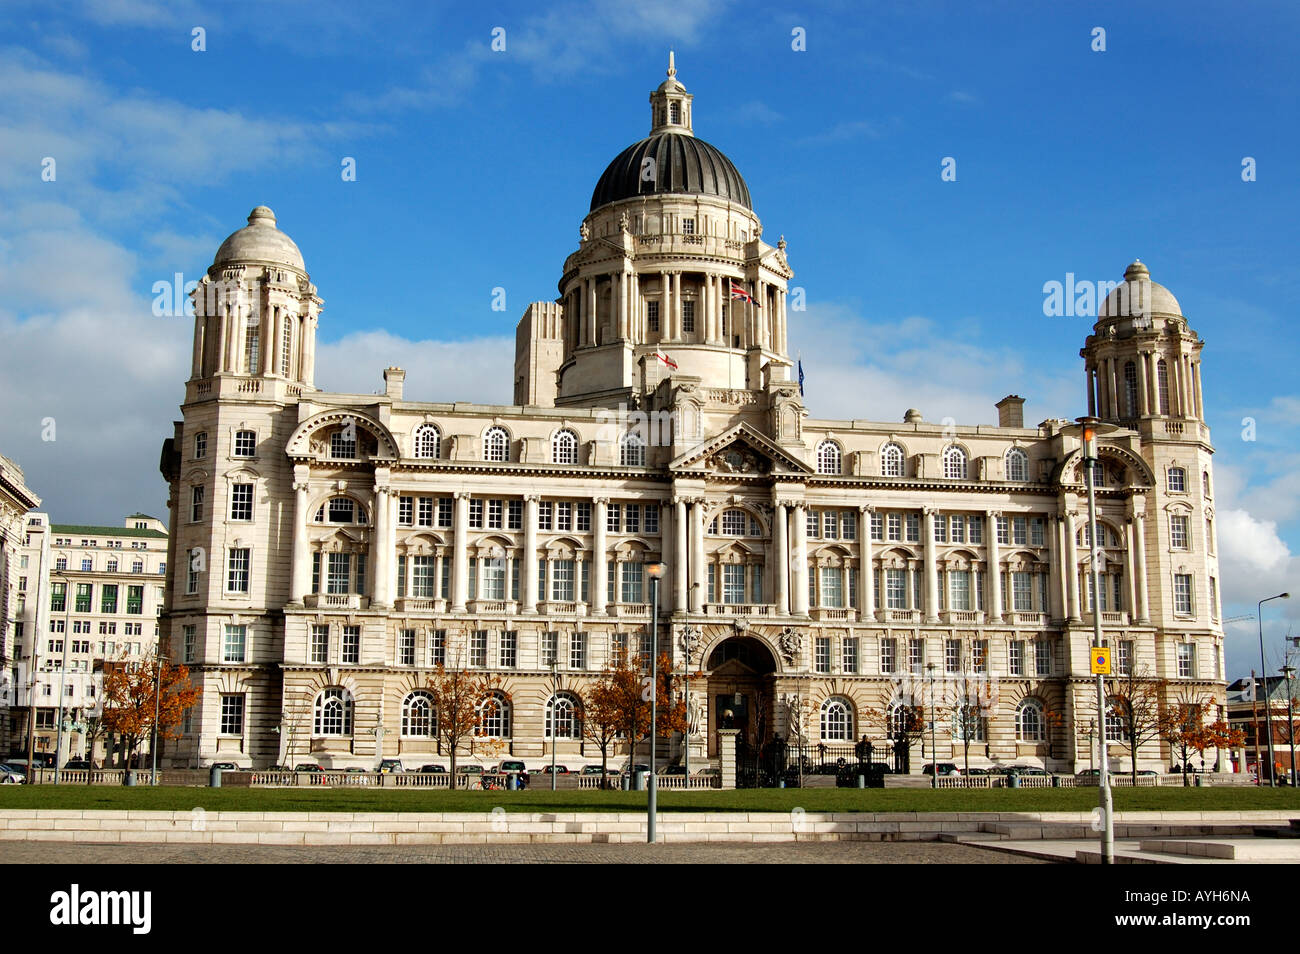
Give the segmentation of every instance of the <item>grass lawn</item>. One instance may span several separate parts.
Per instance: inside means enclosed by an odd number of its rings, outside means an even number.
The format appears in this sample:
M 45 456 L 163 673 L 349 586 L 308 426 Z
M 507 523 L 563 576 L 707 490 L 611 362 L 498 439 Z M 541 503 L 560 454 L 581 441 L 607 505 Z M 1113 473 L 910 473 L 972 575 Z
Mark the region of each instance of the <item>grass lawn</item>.
M 561 791 L 533 790 L 522 792 L 494 791 L 307 789 L 268 789 L 181 787 L 46 786 L 0 786 L 0 809 L 189 810 L 199 806 L 207 810 L 252 811 L 487 812 L 497 807 L 521 812 L 645 811 L 646 795 L 642 792 Z M 814 812 L 1089 811 L 1097 804 L 1097 789 L 1000 789 L 978 790 L 878 789 L 773 789 L 700 792 L 659 792 L 658 801 L 660 812 L 757 811 L 785 812 L 797 807 Z M 1226 788 L 1158 788 L 1118 789 L 1114 791 L 1115 810 L 1181 810 L 1204 811 L 1247 810 L 1300 810 L 1300 792 L 1294 789 Z

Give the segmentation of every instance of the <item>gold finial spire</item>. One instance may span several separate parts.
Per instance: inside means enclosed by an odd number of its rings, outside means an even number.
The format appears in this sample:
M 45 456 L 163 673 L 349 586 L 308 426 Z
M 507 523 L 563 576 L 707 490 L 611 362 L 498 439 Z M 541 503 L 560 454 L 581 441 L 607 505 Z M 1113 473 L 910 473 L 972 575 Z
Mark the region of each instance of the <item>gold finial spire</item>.
M 669 66 L 667 72 L 667 76 L 671 78 L 675 77 L 676 73 L 674 52 L 670 48 L 669 59 Z

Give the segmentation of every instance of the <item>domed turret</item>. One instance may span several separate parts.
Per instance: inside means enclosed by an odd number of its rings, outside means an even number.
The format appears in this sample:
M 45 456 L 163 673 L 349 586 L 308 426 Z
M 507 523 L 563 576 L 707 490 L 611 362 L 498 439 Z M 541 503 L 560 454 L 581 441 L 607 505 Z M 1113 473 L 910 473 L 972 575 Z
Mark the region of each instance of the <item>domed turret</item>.
M 1139 260 L 1135 260 L 1125 271 L 1123 282 L 1109 293 L 1099 309 L 1098 319 L 1125 317 L 1149 317 L 1153 315 L 1182 316 L 1181 308 L 1175 296 L 1164 286 L 1151 280 L 1148 268 Z
M 305 273 L 305 265 L 303 257 L 295 242 L 286 234 L 277 228 L 275 214 L 268 206 L 260 205 L 252 210 L 248 217 L 248 225 L 231 234 L 220 246 L 213 261 L 213 267 L 234 263 L 247 263 L 285 265 Z

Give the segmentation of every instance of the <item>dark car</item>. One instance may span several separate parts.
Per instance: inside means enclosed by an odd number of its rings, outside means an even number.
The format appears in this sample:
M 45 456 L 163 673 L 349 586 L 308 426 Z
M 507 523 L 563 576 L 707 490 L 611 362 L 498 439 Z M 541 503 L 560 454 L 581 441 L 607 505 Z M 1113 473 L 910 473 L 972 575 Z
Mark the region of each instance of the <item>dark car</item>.
M 483 766 L 471 763 L 457 766 L 457 774 L 462 775 L 483 775 Z
M 297 772 L 321 773 L 325 771 L 319 764 L 311 763 L 300 763 L 294 767 L 294 771 Z
M 62 766 L 66 770 L 93 770 L 99 766 L 87 759 L 70 759 Z
M 986 776 L 990 774 L 988 769 L 977 767 L 971 767 L 971 768 L 963 770 L 963 774 L 970 776 Z
M 603 770 L 600 765 L 587 765 L 582 768 L 580 775 L 588 776 L 600 776 Z
M 441 764 L 427 764 L 422 766 L 419 770 L 420 773 L 429 774 L 447 774 L 448 770 L 446 766 Z
M 667 776 L 684 776 L 687 774 L 685 765 L 672 765 L 665 768 L 660 774 Z
M 542 768 L 541 774 L 552 774 L 552 770 L 557 775 L 566 775 L 570 773 L 566 765 L 557 765 L 553 767 L 549 765 L 547 765 Z

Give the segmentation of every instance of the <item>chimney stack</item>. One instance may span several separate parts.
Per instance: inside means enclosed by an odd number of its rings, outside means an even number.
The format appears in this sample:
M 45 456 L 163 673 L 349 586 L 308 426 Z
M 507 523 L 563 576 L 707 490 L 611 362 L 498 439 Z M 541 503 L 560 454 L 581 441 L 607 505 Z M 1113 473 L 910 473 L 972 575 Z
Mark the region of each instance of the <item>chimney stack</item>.
M 1008 428 L 1024 428 L 1023 408 L 1024 404 L 1024 399 L 1016 395 L 1008 395 L 995 405 L 998 411 L 998 426 Z
M 383 371 L 386 395 L 394 401 L 399 401 L 403 400 L 404 381 L 406 373 L 402 368 L 390 367 Z

